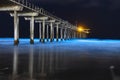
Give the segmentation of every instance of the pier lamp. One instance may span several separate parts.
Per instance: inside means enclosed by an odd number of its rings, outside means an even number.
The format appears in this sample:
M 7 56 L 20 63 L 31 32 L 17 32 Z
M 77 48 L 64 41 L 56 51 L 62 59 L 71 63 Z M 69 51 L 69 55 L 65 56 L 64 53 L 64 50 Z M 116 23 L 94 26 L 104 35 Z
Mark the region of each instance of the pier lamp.
M 79 26 L 78 29 L 79 34 L 80 38 L 85 38 L 87 34 L 91 33 L 88 31 L 91 30 L 82 26 Z
M 78 26 L 78 31 L 81 32 L 85 31 L 84 30 L 84 28 L 80 26 L 79 28 Z

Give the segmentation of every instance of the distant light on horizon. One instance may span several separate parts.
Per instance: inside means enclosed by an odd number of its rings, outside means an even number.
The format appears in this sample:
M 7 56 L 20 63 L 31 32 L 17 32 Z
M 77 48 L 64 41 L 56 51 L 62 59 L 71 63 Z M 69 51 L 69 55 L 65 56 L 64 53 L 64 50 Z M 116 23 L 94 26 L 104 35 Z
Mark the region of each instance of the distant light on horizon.
M 81 25 L 79 28 L 78 26 L 78 31 L 81 32 L 85 31 L 84 30 L 84 29 Z
M 91 30 L 82 26 L 78 26 L 78 30 L 79 32 L 83 32 L 87 34 L 91 33 L 90 32 L 89 30 Z

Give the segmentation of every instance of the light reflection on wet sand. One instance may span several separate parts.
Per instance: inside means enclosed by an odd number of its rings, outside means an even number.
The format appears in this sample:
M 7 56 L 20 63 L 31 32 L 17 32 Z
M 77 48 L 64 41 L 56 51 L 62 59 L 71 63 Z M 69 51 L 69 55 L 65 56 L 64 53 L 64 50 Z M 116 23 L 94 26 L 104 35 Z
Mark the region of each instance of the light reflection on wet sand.
M 12 76 L 12 80 L 27 79 L 32 80 L 39 79 L 37 80 L 42 79 L 46 79 L 46 78 L 54 75 L 56 71 L 57 72 L 62 66 L 60 65 L 63 65 L 62 61 L 65 61 L 61 58 L 64 57 L 60 55 L 64 55 L 62 54 L 64 53 L 60 54 L 61 53 L 58 48 L 57 50 L 56 47 L 52 46 L 47 46 L 49 47 L 45 48 L 44 44 L 43 47 L 38 47 L 38 49 L 34 49 L 34 47 L 35 46 L 31 45 L 25 50 L 29 50 L 26 57 L 28 57 L 27 60 L 26 62 L 25 60 L 25 63 L 28 62 L 27 68 L 25 68 L 29 70 L 27 70 L 23 69 L 22 67 L 22 64 L 24 66 L 23 67 L 26 65 L 24 64 L 23 64 L 18 63 L 22 61 L 18 61 L 23 59 L 19 59 L 25 55 L 22 53 L 20 53 L 21 48 L 20 50 L 19 47 L 20 46 L 16 46 L 14 47 L 13 56 L 13 67 Z M 27 72 L 21 71 L 21 74 L 20 72 L 19 74 L 19 69 L 21 70 L 21 69 L 20 68 L 23 70 L 28 71 L 29 72 Z M 61 61 L 58 59 L 62 59 Z M 21 68 L 20 66 L 19 68 L 19 64 L 21 66 Z M 36 50 L 38 51 L 35 51 Z
M 18 47 L 16 47 L 18 46 L 14 47 L 13 60 L 13 72 L 12 77 L 13 79 L 11 80 L 15 80 L 17 78 L 18 70 Z

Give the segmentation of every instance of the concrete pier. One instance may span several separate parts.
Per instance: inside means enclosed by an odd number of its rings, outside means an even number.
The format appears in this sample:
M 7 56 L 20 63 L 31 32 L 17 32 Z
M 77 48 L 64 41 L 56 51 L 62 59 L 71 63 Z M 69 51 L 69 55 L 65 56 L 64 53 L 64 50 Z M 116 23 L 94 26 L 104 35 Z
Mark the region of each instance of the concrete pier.
M 35 23 L 36 21 L 40 22 L 39 25 L 39 36 L 40 42 L 44 43 L 45 41 L 45 37 L 46 39 L 47 37 L 47 42 L 49 39 L 50 37 L 50 42 L 52 42 L 55 37 L 54 37 L 56 34 L 56 38 L 57 42 L 59 39 L 59 35 L 61 40 L 65 39 L 64 40 L 72 38 L 76 38 L 77 36 L 77 34 L 75 34 L 76 33 L 78 32 L 78 28 L 67 21 L 63 20 L 62 19 L 55 16 L 48 12 L 42 8 L 39 8 L 39 7 L 24 0 L 23 1 L 17 0 L 3 0 L 1 1 L 0 2 L 0 11 L 4 11 L 9 12 L 12 17 L 14 17 L 14 45 L 18 45 L 19 43 L 19 37 L 20 33 L 19 32 L 19 17 L 25 17 L 25 20 L 29 20 L 30 22 L 30 44 L 34 44 L 34 31 Z M 54 24 L 56 24 L 56 33 L 54 30 Z M 85 38 L 87 35 L 85 30 L 85 32 L 83 36 Z M 78 36 L 79 37 L 81 37 L 82 36 L 80 32 Z M 49 23 L 49 26 L 45 24 L 48 23 Z M 60 30 L 60 35 L 59 32 L 59 28 Z M 50 31 L 49 29 L 48 27 L 50 27 Z M 74 30 L 75 32 L 74 34 Z M 46 35 L 46 37 L 44 36 Z
M 14 45 L 18 45 L 19 41 L 19 17 L 26 17 L 27 15 L 27 17 L 31 16 L 31 18 L 29 19 L 30 18 L 25 18 L 25 20 L 30 20 L 30 42 L 32 44 L 34 44 L 34 16 L 38 16 L 38 13 L 30 12 L 19 13 L 21 12 L 18 13 L 17 11 L 14 11 L 14 13 L 10 13 L 10 15 L 14 17 Z

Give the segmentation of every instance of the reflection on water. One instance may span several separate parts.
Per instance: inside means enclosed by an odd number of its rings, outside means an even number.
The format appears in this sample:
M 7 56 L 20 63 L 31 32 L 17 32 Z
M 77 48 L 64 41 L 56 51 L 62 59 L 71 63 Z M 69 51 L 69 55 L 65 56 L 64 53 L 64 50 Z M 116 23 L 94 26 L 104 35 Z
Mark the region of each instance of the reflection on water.
M 15 80 L 17 78 L 18 68 L 18 47 L 14 47 L 13 60 L 13 80 Z
M 61 51 L 54 46 L 47 46 L 47 47 L 42 44 L 40 44 L 42 45 L 37 47 L 39 48 L 34 48 L 34 45 L 31 45 L 25 49 L 29 51 L 24 51 L 27 53 L 21 53 L 20 54 L 21 50 L 26 50 L 24 49 L 20 49 L 19 46 L 15 46 L 13 49 L 13 63 L 11 64 L 13 64 L 12 68 L 13 66 L 12 76 L 10 76 L 10 80 L 12 79 L 13 80 L 25 80 L 23 79 L 32 80 L 38 79 L 42 80 L 41 79 L 43 80 L 47 78 L 47 77 L 51 77 L 54 76 L 57 71 L 61 70 L 63 65 L 64 65 L 62 61 L 64 61 L 63 58 L 63 53 L 61 54 L 60 55 Z
M 113 45 L 112 46 L 113 42 L 108 41 L 109 42 L 102 42 L 98 41 L 94 42 L 94 41 L 91 42 L 87 40 L 86 41 L 80 40 L 82 41 L 76 41 L 74 42 L 70 41 L 66 42 L 52 43 L 28 45 L 24 45 L 14 46 L 10 45 L 6 47 L 7 46 L 4 46 L 0 47 L 0 80 L 73 80 L 77 79 L 82 80 L 112 80 L 112 76 L 113 77 L 116 75 L 120 76 L 120 58 L 120 54 L 119 48 L 120 50 L 120 45 L 118 45 L 120 42 L 120 41 L 113 43 L 116 44 L 117 45 Z M 114 73 L 114 75 L 112 75 L 113 73 L 109 68 L 112 64 L 113 65 L 115 66 Z
M 45 62 L 46 54 L 43 49 L 39 49 L 42 51 L 39 51 L 39 55 L 40 53 L 41 55 L 40 59 L 41 57 L 41 62 L 40 65 L 41 63 L 41 67 L 40 76 L 42 77 L 46 76 L 45 68 L 46 66 L 45 67 Z
M 34 79 L 33 78 L 33 72 L 34 74 L 33 69 L 34 65 L 33 67 L 34 63 L 34 52 L 33 45 L 30 46 L 29 61 L 29 74 L 30 80 Z

